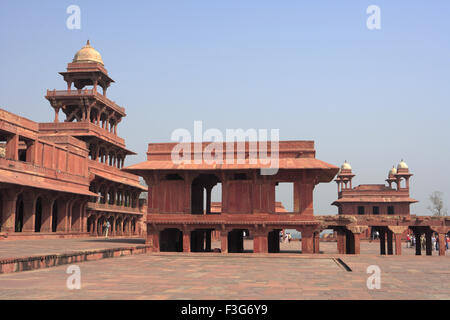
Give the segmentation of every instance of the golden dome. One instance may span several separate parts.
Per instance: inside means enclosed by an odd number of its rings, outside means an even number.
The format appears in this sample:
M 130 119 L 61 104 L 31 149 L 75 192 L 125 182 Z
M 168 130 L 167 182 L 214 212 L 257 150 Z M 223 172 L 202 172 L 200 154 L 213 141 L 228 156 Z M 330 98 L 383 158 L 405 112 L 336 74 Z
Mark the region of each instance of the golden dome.
M 399 164 L 398 163 L 397 170 L 400 169 L 408 169 L 408 168 L 407 164 L 403 161 L 403 158 Z
M 96 62 L 102 64 L 100 65 L 104 65 L 102 58 L 99 52 L 93 48 L 90 44 L 89 40 L 88 40 L 86 45 L 83 47 L 76 53 L 72 62 L 75 63 L 92 62 Z
M 395 176 L 393 175 L 397 174 L 397 170 L 394 165 L 390 170 L 389 172 L 389 176 Z
M 348 170 L 352 170 L 352 168 L 348 162 L 346 160 L 343 165 L 342 163 L 341 170 L 344 169 Z

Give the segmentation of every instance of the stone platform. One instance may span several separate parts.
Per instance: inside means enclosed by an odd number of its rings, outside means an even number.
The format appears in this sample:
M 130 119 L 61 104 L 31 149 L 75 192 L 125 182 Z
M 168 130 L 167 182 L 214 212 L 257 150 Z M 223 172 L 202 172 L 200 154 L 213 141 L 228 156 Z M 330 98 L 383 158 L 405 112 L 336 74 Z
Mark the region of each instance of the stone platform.
M 9 241 L 1 242 L 0 249 L 0 273 L 8 273 L 33 270 L 61 265 L 128 255 L 146 253 L 148 248 L 145 244 L 143 239 L 124 239 L 116 238 L 108 239 L 92 238 L 70 239 L 49 239 Z

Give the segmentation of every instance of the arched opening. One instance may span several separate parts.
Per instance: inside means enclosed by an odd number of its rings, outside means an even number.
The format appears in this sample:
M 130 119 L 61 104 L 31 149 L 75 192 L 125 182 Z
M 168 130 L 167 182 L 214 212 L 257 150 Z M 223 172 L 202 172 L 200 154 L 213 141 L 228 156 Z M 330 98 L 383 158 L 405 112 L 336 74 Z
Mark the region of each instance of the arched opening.
M 179 229 L 173 228 L 167 228 L 169 229 L 165 229 L 160 232 L 160 251 L 163 252 L 182 252 L 183 250 L 183 237 L 182 233 Z
M 22 232 L 23 228 L 23 218 L 24 206 L 23 199 L 22 195 L 20 195 L 17 200 L 16 203 L 15 222 L 15 232 Z
M 35 232 L 40 232 L 42 224 L 42 201 L 40 197 L 39 197 L 36 202 L 35 213 Z
M 56 232 L 57 231 L 58 215 L 58 207 L 57 200 L 55 200 L 52 207 L 52 232 Z
M 201 174 L 193 180 L 191 187 L 191 213 L 199 215 L 206 214 L 213 214 L 212 207 L 212 192 L 214 187 L 218 184 L 220 184 L 220 180 L 216 175 L 212 174 Z

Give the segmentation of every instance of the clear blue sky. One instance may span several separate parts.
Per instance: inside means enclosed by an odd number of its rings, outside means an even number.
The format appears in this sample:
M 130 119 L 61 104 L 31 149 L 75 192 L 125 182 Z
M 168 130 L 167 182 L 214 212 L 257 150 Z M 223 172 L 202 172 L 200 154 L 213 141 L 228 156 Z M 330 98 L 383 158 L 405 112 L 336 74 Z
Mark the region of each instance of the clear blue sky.
M 0 107 L 37 121 L 53 121 L 53 112 L 44 97 L 46 89 L 65 89 L 65 84 L 59 74 L 87 40 L 101 53 L 109 74 L 116 82 L 108 91 L 109 97 L 126 108 L 128 116 L 120 123 L 118 132 L 139 155 L 127 159 L 127 165 L 145 160 L 147 143 L 169 141 L 171 132 L 177 128 L 193 129 L 193 120 L 202 120 L 205 128 L 268 128 L 279 128 L 281 140 L 316 140 L 317 158 L 336 165 L 349 160 L 356 174 L 354 185 L 362 183 L 383 183 L 389 169 L 403 158 L 414 175 L 411 181 L 412 196 L 421 202 L 412 206 L 412 213 L 425 214 L 429 195 L 434 190 L 444 191 L 446 205 L 450 206 L 450 129 L 450 1 L 386 1 L 376 0 L 334 1 L 262 1 L 206 1 L 2 1 L 0 5 Z M 318 214 L 337 212 L 330 204 L 337 196 L 335 182 L 317 186 L 315 193 L 315 209 Z M 367 30 L 366 25 L 366 8 L 373 3 L 381 8 L 381 30 Z M 67 8 L 71 3 L 81 7 L 81 30 L 66 29 Z M 284 201 L 289 193 L 283 192 L 281 197 Z

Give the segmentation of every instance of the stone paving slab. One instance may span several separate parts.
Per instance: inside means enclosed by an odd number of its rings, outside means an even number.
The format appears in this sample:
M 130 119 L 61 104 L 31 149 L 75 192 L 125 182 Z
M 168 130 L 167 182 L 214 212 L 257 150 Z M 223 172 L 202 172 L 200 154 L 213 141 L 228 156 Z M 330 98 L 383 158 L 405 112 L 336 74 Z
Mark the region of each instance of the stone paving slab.
M 198 254 L 171 254 L 167 253 L 132 256 L 80 263 L 81 275 L 81 290 L 67 290 L 66 281 L 69 276 L 66 272 L 68 266 L 63 266 L 20 273 L 0 275 L 0 299 L 158 299 L 225 299 L 229 300 L 240 299 L 427 299 L 450 299 L 450 261 L 447 257 L 377 256 L 340 256 L 354 271 L 348 273 L 332 259 L 325 256 L 318 258 L 308 256 L 284 254 L 278 255 L 260 255 L 234 254 L 224 255 Z M 366 283 L 370 274 L 366 273 L 368 265 L 378 265 L 381 270 L 381 289 L 368 290 Z

